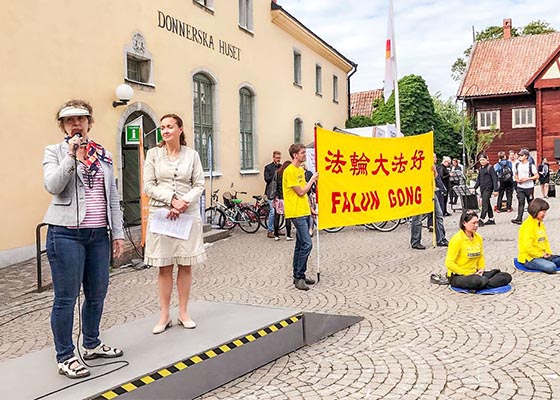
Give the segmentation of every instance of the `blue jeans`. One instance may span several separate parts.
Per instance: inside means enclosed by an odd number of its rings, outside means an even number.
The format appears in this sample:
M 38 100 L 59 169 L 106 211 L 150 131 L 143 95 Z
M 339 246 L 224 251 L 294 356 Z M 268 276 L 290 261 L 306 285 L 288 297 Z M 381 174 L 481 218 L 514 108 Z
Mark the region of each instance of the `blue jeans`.
M 273 200 L 268 200 L 269 208 L 269 212 L 267 224 L 268 232 L 273 232 L 274 230 L 274 221 L 275 211 L 273 206 L 272 205 Z
M 437 199 L 434 201 L 434 205 L 436 218 L 435 228 L 436 232 L 436 243 L 441 243 L 446 240 L 445 236 L 446 234 L 443 221 L 443 213 L 438 200 Z M 420 245 L 422 237 L 422 220 L 425 214 L 414 216 L 411 219 L 411 246 Z M 432 215 L 430 212 L 428 216 Z
M 545 272 L 549 274 L 556 273 L 556 268 L 560 266 L 560 257 L 555 255 L 552 259 L 536 258 L 529 261 L 524 264 L 526 268 Z
M 293 260 L 293 278 L 297 280 L 300 279 L 305 279 L 305 275 L 307 268 L 307 263 L 309 255 L 312 249 L 312 240 L 309 231 L 310 226 L 308 216 L 299 217 L 291 219 L 292 223 L 295 227 L 296 231 L 296 239 Z
M 82 308 L 82 321 L 83 347 L 90 349 L 96 347 L 101 343 L 99 339 L 99 326 L 108 285 L 109 277 L 110 243 L 107 228 L 83 228 L 79 230 L 79 238 L 77 229 L 69 229 L 65 227 L 49 225 L 47 237 L 47 254 L 51 269 L 54 292 L 54 301 L 51 316 L 51 326 L 54 338 L 57 362 L 62 362 L 72 357 L 75 349 L 72 338 L 74 311 L 74 306 L 82 284 L 85 297 Z

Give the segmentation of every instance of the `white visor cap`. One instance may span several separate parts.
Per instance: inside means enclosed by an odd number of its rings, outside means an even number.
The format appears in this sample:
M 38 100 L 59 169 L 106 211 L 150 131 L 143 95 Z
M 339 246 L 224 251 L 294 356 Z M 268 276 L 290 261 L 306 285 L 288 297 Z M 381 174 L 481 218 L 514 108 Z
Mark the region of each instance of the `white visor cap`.
M 58 120 L 63 119 L 61 118 L 76 116 L 91 116 L 91 115 L 88 109 L 83 107 L 75 106 L 69 106 L 62 109 L 61 109 L 58 115 Z

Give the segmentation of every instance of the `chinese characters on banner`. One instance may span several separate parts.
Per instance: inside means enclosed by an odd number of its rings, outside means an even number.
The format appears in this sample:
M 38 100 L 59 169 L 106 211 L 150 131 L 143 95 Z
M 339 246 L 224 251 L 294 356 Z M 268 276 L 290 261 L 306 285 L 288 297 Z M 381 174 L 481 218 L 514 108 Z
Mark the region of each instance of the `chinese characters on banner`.
M 317 127 L 316 136 L 316 148 L 317 170 L 319 174 L 318 189 L 319 229 L 341 226 L 355 225 L 401 218 L 433 211 L 434 177 L 432 170 L 433 162 L 433 133 L 397 138 L 368 138 L 333 132 Z

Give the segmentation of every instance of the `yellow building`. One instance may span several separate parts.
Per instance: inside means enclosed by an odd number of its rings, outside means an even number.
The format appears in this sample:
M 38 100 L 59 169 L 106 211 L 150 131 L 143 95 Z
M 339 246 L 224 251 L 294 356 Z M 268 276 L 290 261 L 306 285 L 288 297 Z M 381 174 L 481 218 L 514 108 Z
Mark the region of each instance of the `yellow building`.
M 59 105 L 71 98 L 87 99 L 94 108 L 95 122 L 89 136 L 113 153 L 126 222 L 137 223 L 139 216 L 139 184 L 137 131 L 128 125 L 142 116 L 146 147 L 156 145 L 159 117 L 166 113 L 176 113 L 184 119 L 188 144 L 198 150 L 210 176 L 208 143 L 212 143 L 213 187 L 226 191 L 231 185 L 250 194 L 262 194 L 264 187 L 262 171 L 274 150 L 282 150 L 283 160 L 288 159 L 287 149 L 292 142 L 312 143 L 314 124 L 319 123 L 326 128 L 342 127 L 348 115 L 348 81 L 357 66 L 318 37 L 274 1 L 258 0 L 196 0 L 174 1 L 121 0 L 73 1 L 54 0 L 30 2 L 5 2 L 0 16 L 3 83 L 0 92 L 0 120 L 4 123 L 0 135 L 3 140 L 0 175 L 3 188 L 0 200 L 2 211 L 2 229 L 0 235 L 0 266 L 34 257 L 35 228 L 41 221 L 51 199 L 42 184 L 42 162 L 44 146 L 64 140 L 55 120 L 55 113 Z M 127 83 L 134 91 L 133 97 L 124 105 L 115 104 L 115 87 Z

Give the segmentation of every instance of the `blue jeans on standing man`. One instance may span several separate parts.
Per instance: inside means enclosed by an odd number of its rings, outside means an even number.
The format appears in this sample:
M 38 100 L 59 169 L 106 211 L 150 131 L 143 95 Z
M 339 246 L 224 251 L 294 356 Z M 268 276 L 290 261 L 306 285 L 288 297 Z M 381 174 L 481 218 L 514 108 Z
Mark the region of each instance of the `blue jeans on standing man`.
M 55 345 L 57 362 L 62 362 L 73 357 L 75 348 L 72 337 L 74 314 L 74 306 L 82 284 L 85 297 L 81 311 L 82 317 L 83 346 L 88 349 L 94 348 L 100 344 L 99 335 L 99 326 L 109 279 L 110 243 L 107 228 L 89 228 L 69 229 L 65 227 L 50 225 L 47 236 L 47 254 L 51 269 L 54 292 L 54 301 L 51 316 L 51 324 Z
M 443 220 L 443 213 L 439 202 L 436 197 L 434 201 L 434 205 L 436 218 L 435 228 L 436 234 L 436 243 L 441 243 L 446 242 L 445 234 L 446 236 Z M 422 233 L 422 220 L 426 214 L 422 214 L 411 217 L 411 246 L 421 245 Z M 430 213 L 428 216 L 432 214 Z
M 526 268 L 534 270 L 538 270 L 551 274 L 556 273 L 556 268 L 560 266 L 560 256 L 554 256 L 550 259 L 540 258 L 536 258 L 529 261 L 524 264 Z
M 267 200 L 267 201 L 269 205 L 269 212 L 267 224 L 267 228 L 268 232 L 273 232 L 274 230 L 274 221 L 275 211 L 273 205 L 272 206 L 273 200 Z
M 309 231 L 310 228 L 308 215 L 291 219 L 292 223 L 295 227 L 296 231 L 296 239 L 293 260 L 293 277 L 295 280 L 304 279 L 307 268 L 307 261 L 312 249 L 312 240 Z

